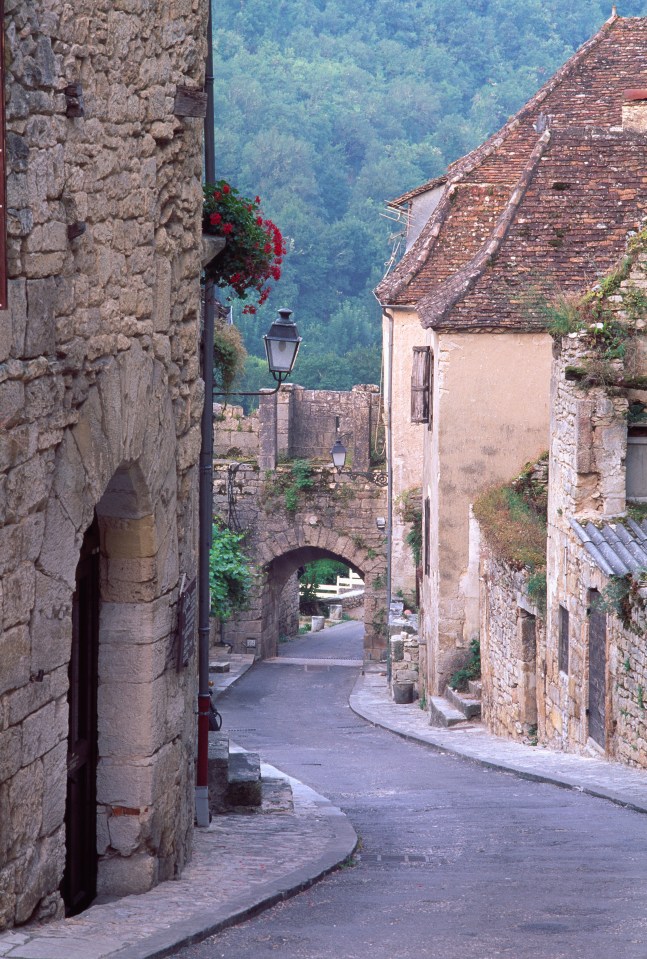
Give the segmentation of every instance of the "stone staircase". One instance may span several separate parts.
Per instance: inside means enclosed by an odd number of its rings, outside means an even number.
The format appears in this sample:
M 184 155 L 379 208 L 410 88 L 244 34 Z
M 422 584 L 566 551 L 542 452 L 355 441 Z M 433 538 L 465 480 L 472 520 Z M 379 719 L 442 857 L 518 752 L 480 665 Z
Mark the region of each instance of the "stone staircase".
M 480 720 L 481 714 L 481 680 L 473 680 L 468 683 L 468 692 L 459 692 L 446 686 L 444 696 L 430 697 L 429 701 L 430 711 L 430 725 L 448 728 L 467 723 Z
M 209 732 L 208 772 L 209 808 L 212 815 L 235 812 L 291 811 L 292 807 L 292 795 L 290 786 L 287 780 L 262 777 L 260 756 L 231 746 L 228 735 L 220 732 Z

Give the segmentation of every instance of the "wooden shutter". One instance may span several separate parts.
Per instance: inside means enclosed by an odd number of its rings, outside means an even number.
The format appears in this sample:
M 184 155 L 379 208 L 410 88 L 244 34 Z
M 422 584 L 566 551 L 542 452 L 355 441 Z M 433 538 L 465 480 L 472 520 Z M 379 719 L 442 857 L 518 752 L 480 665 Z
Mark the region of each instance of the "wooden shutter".
M 431 355 L 429 347 L 413 347 L 411 383 L 411 423 L 428 423 L 430 418 L 430 385 Z
M 8 310 L 6 220 L 6 198 L 5 127 L 5 68 L 4 45 L 4 0 L 0 0 L 0 311 Z

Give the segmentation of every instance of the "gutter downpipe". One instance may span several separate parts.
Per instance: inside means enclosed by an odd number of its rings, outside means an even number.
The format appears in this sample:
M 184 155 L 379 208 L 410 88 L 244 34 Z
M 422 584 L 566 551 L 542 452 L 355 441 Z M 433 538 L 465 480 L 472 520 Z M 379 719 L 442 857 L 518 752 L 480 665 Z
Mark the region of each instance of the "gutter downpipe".
M 392 580 L 392 531 L 393 509 L 393 474 L 392 455 L 393 451 L 392 434 L 392 407 L 393 371 L 394 315 L 388 312 L 387 307 L 382 307 L 383 316 L 389 321 L 388 332 L 388 368 L 386 372 L 387 392 L 388 400 L 386 406 L 387 451 L 387 559 L 386 582 L 386 652 L 387 682 L 391 683 L 392 673 L 392 666 L 389 627 Z
M 201 421 L 201 442 L 199 484 L 198 615 L 198 728 L 195 803 L 195 820 L 198 827 L 208 827 L 210 819 L 208 797 L 208 744 L 210 699 L 209 688 L 209 643 L 210 621 L 209 560 L 212 543 L 213 455 L 213 361 L 215 304 L 213 279 L 205 282 L 205 300 L 202 339 L 202 374 L 204 382 L 204 403 Z M 212 0 L 208 0 L 209 6 L 205 85 L 207 96 L 207 107 L 204 128 L 204 168 L 205 182 L 215 182 L 215 131 L 212 11 Z

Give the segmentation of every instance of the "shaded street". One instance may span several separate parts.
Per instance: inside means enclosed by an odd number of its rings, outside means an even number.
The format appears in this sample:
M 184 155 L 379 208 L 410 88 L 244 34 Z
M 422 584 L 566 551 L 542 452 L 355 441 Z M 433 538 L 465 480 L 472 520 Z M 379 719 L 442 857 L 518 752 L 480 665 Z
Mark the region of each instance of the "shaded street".
M 360 719 L 350 709 L 347 701 L 360 667 L 335 663 L 361 658 L 361 625 L 348 623 L 281 645 L 281 662 L 259 663 L 218 702 L 230 738 L 327 796 L 347 813 L 361 840 L 355 863 L 336 872 L 305 892 L 243 924 L 175 954 L 183 959 L 244 959 L 278 955 L 291 959 L 421 959 L 471 959 L 504 956 L 516 959 L 645 959 L 647 955 L 647 823 L 641 815 L 575 792 L 526 781 L 403 740 Z M 310 659 L 302 666 L 288 660 Z

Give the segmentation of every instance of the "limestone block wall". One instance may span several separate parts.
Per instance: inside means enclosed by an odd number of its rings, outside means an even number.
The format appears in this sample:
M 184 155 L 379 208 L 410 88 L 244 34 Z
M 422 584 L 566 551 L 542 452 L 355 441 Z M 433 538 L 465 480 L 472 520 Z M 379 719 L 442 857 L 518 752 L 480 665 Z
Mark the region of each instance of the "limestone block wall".
M 61 914 L 65 841 L 69 666 L 75 574 L 83 536 L 97 512 L 101 538 L 97 798 L 98 892 L 115 895 L 146 890 L 157 881 L 178 875 L 191 852 L 195 670 L 176 670 L 175 627 L 179 582 L 195 576 L 197 463 L 202 392 L 198 361 L 201 177 L 201 121 L 173 115 L 177 85 L 203 88 L 207 4 L 201 0 L 135 0 L 123 5 L 110 0 L 31 0 L 5 0 L 9 309 L 0 320 L 0 927 Z M 85 115 L 68 117 L 64 86 L 81 83 Z
M 543 645 L 544 622 L 542 612 L 529 600 L 527 592 L 528 572 L 514 568 L 497 558 L 482 538 L 480 575 L 481 585 L 481 639 L 482 719 L 493 733 L 524 741 L 536 734 L 540 714 L 542 710 L 542 697 L 537 696 L 537 684 L 543 690 L 543 664 L 537 660 L 537 648 Z
M 249 532 L 243 548 L 254 565 L 256 583 L 249 609 L 223 626 L 223 639 L 237 651 L 254 652 L 261 657 L 275 655 L 281 624 L 281 599 L 288 604 L 286 591 L 297 570 L 306 563 L 324 557 L 335 558 L 353 567 L 365 579 L 365 656 L 369 659 L 383 659 L 386 642 L 385 620 L 386 556 L 384 535 L 376 528 L 375 517 L 384 515 L 386 492 L 363 479 L 340 478 L 326 467 L 311 467 L 312 488 L 297 493 L 295 509 L 287 508 L 286 494 L 293 487 L 294 479 L 289 463 L 274 470 L 260 470 L 255 463 L 233 464 L 216 460 L 214 467 L 214 513 L 227 518 L 230 524 Z
M 214 404 L 214 457 L 219 458 L 237 459 L 244 458 L 258 460 L 259 454 L 259 419 L 258 410 L 246 416 L 242 407 L 219 404 Z

